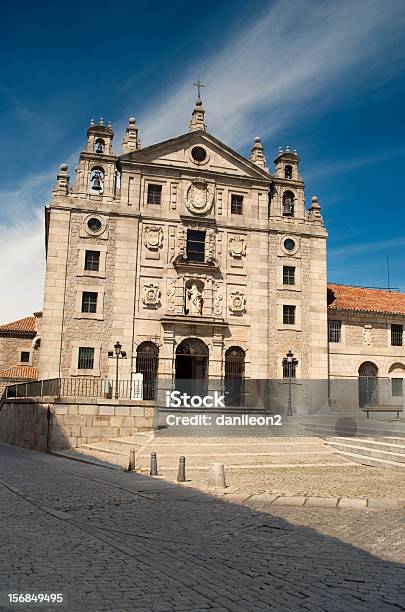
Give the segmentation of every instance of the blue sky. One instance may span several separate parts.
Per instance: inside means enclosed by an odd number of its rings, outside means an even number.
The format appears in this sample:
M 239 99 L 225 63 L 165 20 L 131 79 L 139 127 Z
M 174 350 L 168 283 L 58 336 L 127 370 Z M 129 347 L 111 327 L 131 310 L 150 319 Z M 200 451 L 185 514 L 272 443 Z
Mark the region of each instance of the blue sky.
M 262 136 L 268 161 L 273 160 L 279 145 L 297 148 L 301 158 L 301 172 L 306 182 L 307 203 L 313 194 L 318 196 L 329 233 L 328 277 L 332 282 L 387 287 L 387 255 L 390 259 L 391 285 L 405 291 L 405 223 L 403 185 L 405 161 L 405 3 L 401 0 L 373 0 L 209 1 L 202 3 L 179 0 L 171 3 L 122 0 L 116 7 L 102 0 L 94 4 L 73 1 L 56 6 L 48 1 L 15 3 L 7 0 L 1 3 L 0 16 L 3 29 L 0 44 L 2 55 L 0 89 L 1 146 L 0 151 L 0 322 L 26 315 L 42 306 L 44 258 L 43 249 L 43 212 L 60 163 L 68 162 L 72 173 L 91 116 L 114 122 L 117 152 L 128 116 L 136 116 L 143 146 L 186 132 L 195 97 L 193 82 L 198 74 L 208 85 L 202 92 L 209 131 L 243 154 L 248 156 L 256 134 Z

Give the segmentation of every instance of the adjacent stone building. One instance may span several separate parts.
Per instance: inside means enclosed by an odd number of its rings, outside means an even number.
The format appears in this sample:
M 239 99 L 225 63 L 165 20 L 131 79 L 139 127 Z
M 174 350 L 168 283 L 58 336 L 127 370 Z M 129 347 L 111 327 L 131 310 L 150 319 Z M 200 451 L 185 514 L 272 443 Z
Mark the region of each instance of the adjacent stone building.
M 40 343 L 39 336 L 39 323 L 42 313 L 38 312 L 33 315 L 4 325 L 0 325 L 0 397 L 6 385 L 18 382 L 29 381 L 38 377 L 38 351 Z

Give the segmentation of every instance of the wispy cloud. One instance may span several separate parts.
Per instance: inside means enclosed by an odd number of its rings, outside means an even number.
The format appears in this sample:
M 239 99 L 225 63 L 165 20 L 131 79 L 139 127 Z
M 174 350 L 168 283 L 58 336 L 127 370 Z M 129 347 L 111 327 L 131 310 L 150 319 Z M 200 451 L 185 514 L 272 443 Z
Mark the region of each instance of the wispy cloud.
M 401 55 L 398 43 L 403 36 L 405 21 L 405 13 L 402 1 L 363 0 L 331 2 L 311 2 L 300 0 L 287 3 L 279 0 L 262 13 L 257 21 L 232 34 L 228 43 L 203 61 L 198 58 L 198 70 L 209 84 L 204 94 L 209 130 L 230 144 L 241 146 L 251 142 L 258 131 L 265 137 L 278 131 L 278 126 L 300 120 L 308 113 L 316 113 L 352 91 L 364 91 L 367 84 L 373 88 L 380 86 L 404 68 L 405 58 Z M 194 80 L 197 66 L 190 62 L 185 71 L 183 80 L 161 95 L 140 120 L 143 144 L 149 144 L 184 132 L 191 112 L 191 84 Z M 387 46 L 391 52 L 387 63 Z
M 369 154 L 366 152 L 360 157 L 351 158 L 343 160 L 323 160 L 321 164 L 312 167 L 304 174 L 307 181 L 331 176 L 347 174 L 372 165 L 378 164 L 397 157 L 405 155 L 405 147 L 396 149 L 392 149 L 381 151 L 374 151 Z
M 376 251 L 390 250 L 399 247 L 405 246 L 405 236 L 391 239 L 378 241 L 374 241 L 360 244 L 350 245 L 329 249 L 329 257 L 348 257 L 368 253 L 372 253 Z
M 34 311 L 42 308 L 43 284 L 45 258 L 44 253 L 44 223 L 42 210 L 37 210 L 35 215 L 29 215 L 25 221 L 21 221 L 11 227 L 7 225 L 0 225 L 0 276 L 1 282 L 0 317 L 0 323 L 8 322 L 17 318 L 26 316 Z

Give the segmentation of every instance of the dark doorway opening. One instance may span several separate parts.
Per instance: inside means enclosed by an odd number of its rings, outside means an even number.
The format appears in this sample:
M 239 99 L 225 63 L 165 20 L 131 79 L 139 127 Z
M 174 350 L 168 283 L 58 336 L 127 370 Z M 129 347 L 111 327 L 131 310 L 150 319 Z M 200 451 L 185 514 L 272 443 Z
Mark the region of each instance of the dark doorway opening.
M 359 403 L 360 407 L 377 405 L 378 401 L 378 368 L 374 363 L 366 361 L 360 366 L 358 371 L 359 375 Z
M 244 395 L 245 354 L 245 352 L 242 348 L 233 346 L 228 349 L 225 354 L 225 401 L 227 405 L 239 406 L 243 403 Z
M 202 340 L 195 338 L 187 338 L 180 343 L 176 350 L 175 374 L 176 390 L 193 395 L 198 395 L 202 396 L 206 395 L 207 389 L 209 354 L 208 348 Z
M 137 347 L 136 368 L 136 373 L 143 373 L 143 399 L 148 400 L 155 399 L 156 395 L 156 386 L 158 367 L 158 360 L 159 348 L 154 342 L 144 341 Z

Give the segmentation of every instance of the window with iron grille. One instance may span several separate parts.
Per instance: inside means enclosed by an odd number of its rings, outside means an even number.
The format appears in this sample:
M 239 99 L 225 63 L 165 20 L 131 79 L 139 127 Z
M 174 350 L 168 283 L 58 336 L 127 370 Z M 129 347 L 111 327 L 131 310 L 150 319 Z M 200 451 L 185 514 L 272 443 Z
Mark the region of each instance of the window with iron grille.
M 295 267 L 287 266 L 283 266 L 283 284 L 286 285 L 295 285 Z
M 85 270 L 90 271 L 99 271 L 100 257 L 100 251 L 86 250 L 85 255 Z
M 341 326 L 342 322 L 339 320 L 329 320 L 328 323 L 328 339 L 330 343 L 340 343 L 341 341 Z
M 392 396 L 395 397 L 402 397 L 403 395 L 403 378 L 392 378 L 391 380 L 391 384 Z
M 292 363 L 286 363 L 283 359 L 283 378 L 285 379 L 292 378 L 296 378 L 296 364 Z
M 26 351 L 22 351 L 20 357 L 20 362 L 23 363 L 29 363 L 30 359 L 30 352 Z
M 96 313 L 97 311 L 97 299 L 98 295 L 97 292 L 89 292 L 85 291 L 82 295 L 82 310 L 80 310 L 84 313 Z
M 162 186 L 160 185 L 154 184 L 150 184 L 148 185 L 147 196 L 147 204 L 159 205 L 161 204 L 161 200 Z
M 91 347 L 79 347 L 78 358 L 78 369 L 94 369 L 94 355 L 95 349 Z
M 188 261 L 193 262 L 198 262 L 202 263 L 205 262 L 205 243 L 206 233 L 203 231 L 191 230 L 187 230 L 187 257 Z
M 231 214 L 240 214 L 240 216 L 243 212 L 243 197 L 242 195 L 232 194 L 231 197 Z
M 295 323 L 295 316 L 296 306 L 290 305 L 283 305 L 283 324 L 292 325 L 296 324 Z
M 394 346 L 402 346 L 403 344 L 403 325 L 401 324 L 392 324 L 391 327 L 391 345 Z

